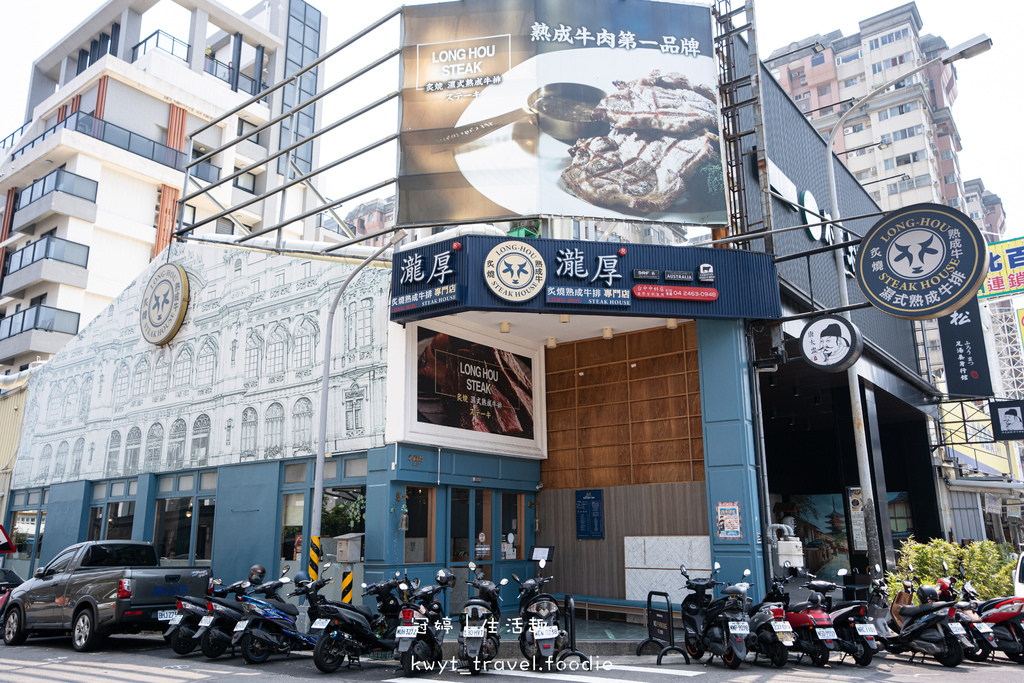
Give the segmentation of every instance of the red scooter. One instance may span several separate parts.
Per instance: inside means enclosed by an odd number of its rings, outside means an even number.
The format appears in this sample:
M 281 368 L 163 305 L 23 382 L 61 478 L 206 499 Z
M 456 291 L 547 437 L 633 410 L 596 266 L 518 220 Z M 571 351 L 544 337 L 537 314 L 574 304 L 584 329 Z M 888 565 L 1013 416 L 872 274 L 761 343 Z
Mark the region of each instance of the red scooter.
M 828 663 L 830 652 L 837 649 L 838 636 L 833 626 L 831 618 L 827 610 L 827 602 L 824 594 L 837 588 L 833 582 L 818 581 L 814 575 L 806 574 L 812 580 L 802 586 L 811 590 L 808 600 L 787 606 L 786 619 L 794 629 L 795 641 L 792 650 L 808 655 L 814 665 L 821 667 Z

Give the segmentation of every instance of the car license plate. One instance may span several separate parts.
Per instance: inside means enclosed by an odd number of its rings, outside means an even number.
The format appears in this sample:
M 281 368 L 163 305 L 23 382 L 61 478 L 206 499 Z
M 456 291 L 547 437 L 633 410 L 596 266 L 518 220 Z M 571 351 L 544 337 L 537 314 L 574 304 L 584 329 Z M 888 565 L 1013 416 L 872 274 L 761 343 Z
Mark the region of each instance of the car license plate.
M 239 632 L 244 631 L 247 626 L 249 622 L 248 620 L 243 620 L 236 623 L 233 630 L 235 632 Z
M 207 627 L 212 624 L 214 620 L 214 616 L 205 616 L 200 620 L 199 625 L 201 627 Z
M 466 638 L 480 638 L 484 637 L 485 633 L 485 628 L 482 626 L 468 626 L 464 628 L 463 633 Z
M 534 639 L 543 639 L 556 638 L 558 635 L 558 626 L 542 626 L 533 628 Z
M 773 621 L 772 624 L 774 631 L 779 632 L 792 632 L 792 628 L 791 624 L 787 621 Z
M 326 618 L 320 618 L 313 623 L 311 627 L 313 629 L 323 629 L 327 627 L 330 622 L 330 620 Z
M 947 623 L 947 625 L 951 633 L 958 635 L 965 635 L 966 631 L 962 625 L 954 622 Z
M 858 635 L 877 635 L 877 631 L 876 627 L 872 624 L 855 624 Z
M 178 624 L 183 616 L 178 614 L 177 610 L 159 610 L 157 613 L 157 619 L 160 621 L 170 621 L 171 624 Z
M 819 639 L 826 640 L 837 640 L 837 634 L 834 628 L 816 628 L 816 633 Z
M 744 635 L 749 634 L 749 624 L 746 622 L 729 622 L 728 627 L 731 634 L 736 635 Z
M 410 626 L 399 626 L 397 629 L 396 634 L 398 638 L 412 638 L 416 637 L 418 631 L 418 627 L 414 625 Z

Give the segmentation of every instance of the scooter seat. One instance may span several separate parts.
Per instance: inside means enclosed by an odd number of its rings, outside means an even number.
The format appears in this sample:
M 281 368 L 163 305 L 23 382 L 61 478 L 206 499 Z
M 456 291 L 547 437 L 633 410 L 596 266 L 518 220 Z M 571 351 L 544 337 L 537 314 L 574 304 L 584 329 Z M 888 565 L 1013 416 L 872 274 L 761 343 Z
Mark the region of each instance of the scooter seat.
M 900 616 L 905 617 L 912 617 L 923 613 L 939 611 L 948 607 L 950 603 L 946 602 L 947 603 L 927 603 L 923 605 L 913 606 L 904 606 L 899 611 Z
M 821 607 L 820 603 L 816 603 L 809 601 L 804 601 L 790 606 L 787 610 L 787 612 L 801 612 L 805 610 L 809 609 L 813 607 Z
M 863 601 L 845 601 L 833 605 L 833 611 L 836 611 L 850 607 L 863 605 L 867 604 Z
M 988 600 L 981 603 L 978 607 L 977 612 L 980 613 L 987 611 L 996 605 L 1011 598 L 1001 597 Z
M 298 608 L 296 605 L 282 601 L 274 600 L 269 601 L 275 608 L 291 616 L 297 616 L 299 612 Z
M 351 609 L 363 615 L 367 620 L 371 620 L 373 617 L 373 611 L 368 605 L 358 605 L 346 603 L 335 603 L 334 606 L 340 606 L 344 609 Z
M 742 595 L 745 591 L 741 588 L 736 586 L 728 586 L 722 589 L 722 594 L 732 596 L 738 595 Z

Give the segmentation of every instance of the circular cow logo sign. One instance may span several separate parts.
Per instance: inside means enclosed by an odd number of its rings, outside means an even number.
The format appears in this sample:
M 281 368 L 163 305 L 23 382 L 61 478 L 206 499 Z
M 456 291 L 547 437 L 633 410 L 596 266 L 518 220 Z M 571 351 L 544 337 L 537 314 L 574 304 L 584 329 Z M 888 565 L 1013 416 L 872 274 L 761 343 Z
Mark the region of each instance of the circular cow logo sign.
M 846 370 L 860 358 L 863 348 L 863 338 L 858 328 L 849 321 L 840 316 L 823 316 L 813 320 L 805 327 L 800 339 L 801 348 L 804 358 L 811 366 L 826 372 L 838 372 Z
M 960 211 L 938 204 L 918 204 L 893 212 L 874 225 L 863 238 L 856 260 L 855 274 L 865 298 L 876 307 L 894 316 L 917 320 L 934 319 L 958 309 L 978 292 L 987 273 L 987 247 L 983 236 L 974 221 Z
M 157 269 L 146 286 L 143 296 L 140 314 L 140 323 L 143 339 L 160 347 L 174 337 L 181 325 L 185 315 L 189 298 L 189 289 L 187 275 L 182 267 L 172 264 L 165 264 Z
M 484 277 L 489 288 L 500 298 L 515 302 L 526 301 L 534 297 L 542 290 L 546 280 L 546 266 L 541 254 L 532 246 L 524 242 L 508 241 L 497 245 L 487 255 L 484 266 Z

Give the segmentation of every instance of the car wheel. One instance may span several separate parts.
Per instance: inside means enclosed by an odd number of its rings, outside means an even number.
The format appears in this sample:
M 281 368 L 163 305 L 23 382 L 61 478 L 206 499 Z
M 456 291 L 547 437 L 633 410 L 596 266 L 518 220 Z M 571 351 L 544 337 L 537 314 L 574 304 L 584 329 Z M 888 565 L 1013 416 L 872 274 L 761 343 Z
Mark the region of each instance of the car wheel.
M 24 628 L 21 610 L 16 606 L 12 606 L 8 611 L 4 620 L 3 639 L 6 645 L 11 646 L 16 646 L 24 643 L 27 637 L 27 633 Z
M 85 607 L 78 612 L 74 618 L 72 632 L 72 645 L 76 651 L 83 652 L 92 649 L 100 642 L 101 638 L 96 631 L 95 620 L 91 608 Z

